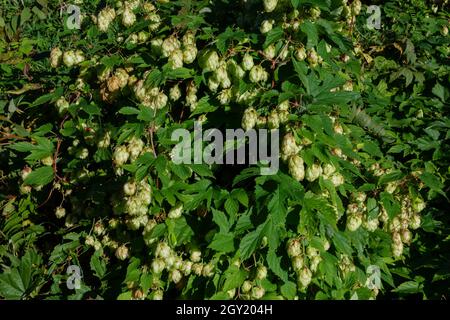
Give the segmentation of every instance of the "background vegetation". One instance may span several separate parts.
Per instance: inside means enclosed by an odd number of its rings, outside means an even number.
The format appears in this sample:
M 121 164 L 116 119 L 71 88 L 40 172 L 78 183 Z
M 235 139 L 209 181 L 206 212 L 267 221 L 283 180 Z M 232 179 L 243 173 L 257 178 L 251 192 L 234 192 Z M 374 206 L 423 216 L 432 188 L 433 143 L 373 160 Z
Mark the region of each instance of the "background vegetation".
M 82 11 L 81 29 L 69 29 L 74 13 L 68 11 L 69 2 L 2 0 L 0 8 L 0 264 L 0 297 L 7 299 L 180 299 L 447 299 L 450 285 L 450 224 L 448 210 L 450 155 L 448 1 L 371 1 L 316 0 L 262 1 L 73 1 Z M 260 177 L 258 166 L 234 165 L 175 165 L 170 159 L 172 130 L 179 128 L 193 129 L 194 120 L 203 121 L 204 128 L 280 128 L 283 163 L 277 175 Z M 80 289 L 70 290 L 65 283 L 73 278 L 67 272 L 69 265 L 79 265 L 83 273 Z M 381 29 L 368 29 L 368 5 L 378 5 L 381 10 Z M 381 287 L 373 286 L 370 266 L 381 269 Z

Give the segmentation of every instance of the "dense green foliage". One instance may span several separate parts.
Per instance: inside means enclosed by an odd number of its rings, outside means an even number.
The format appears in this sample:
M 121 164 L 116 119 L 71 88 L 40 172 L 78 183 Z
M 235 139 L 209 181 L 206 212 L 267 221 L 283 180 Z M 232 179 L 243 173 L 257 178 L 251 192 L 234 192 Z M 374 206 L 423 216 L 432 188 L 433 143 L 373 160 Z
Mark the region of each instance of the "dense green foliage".
M 73 28 L 77 12 L 64 1 L 1 0 L 0 15 L 0 298 L 13 299 L 181 299 L 396 299 L 401 298 L 448 299 L 450 283 L 450 221 L 448 211 L 450 185 L 449 38 L 449 10 L 447 1 L 396 0 L 367 2 L 340 0 L 287 0 L 73 1 L 82 14 L 80 28 Z M 204 128 L 280 129 L 281 167 L 275 175 L 260 175 L 260 165 L 175 164 L 172 160 L 172 131 L 183 127 L 193 133 L 194 121 L 201 121 Z M 380 6 L 381 29 L 370 28 L 370 5 Z M 66 272 L 73 264 L 83 270 L 79 289 L 70 288 L 74 274 Z

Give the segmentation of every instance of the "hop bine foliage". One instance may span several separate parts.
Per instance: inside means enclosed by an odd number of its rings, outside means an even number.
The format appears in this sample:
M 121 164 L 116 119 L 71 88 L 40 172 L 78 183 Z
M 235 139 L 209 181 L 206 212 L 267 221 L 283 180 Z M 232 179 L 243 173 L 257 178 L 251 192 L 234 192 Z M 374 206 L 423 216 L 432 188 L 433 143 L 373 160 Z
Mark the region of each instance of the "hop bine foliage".
M 448 282 L 449 236 L 448 199 L 450 167 L 448 65 L 449 45 L 447 0 L 438 5 L 423 1 L 387 1 L 380 5 L 382 29 L 369 28 L 367 6 L 358 1 L 306 1 L 284 0 L 214 1 L 102 1 L 76 1 L 82 16 L 79 30 L 69 28 L 70 13 L 50 2 L 41 8 L 30 1 L 22 1 L 19 8 L 7 4 L 0 10 L 0 91 L 0 208 L 3 216 L 0 222 L 0 298 L 125 299 L 354 299 L 401 298 L 410 293 L 427 298 L 448 298 Z M 247 134 L 254 130 L 280 131 L 280 169 L 272 175 L 259 175 L 264 164 L 176 164 L 170 160 L 175 143 L 171 135 L 177 128 L 194 132 L 194 123 L 201 122 L 204 129 L 239 129 Z M 66 287 L 68 265 L 80 266 L 84 275 L 80 289 L 71 293 Z M 237 149 L 233 143 L 220 152 Z

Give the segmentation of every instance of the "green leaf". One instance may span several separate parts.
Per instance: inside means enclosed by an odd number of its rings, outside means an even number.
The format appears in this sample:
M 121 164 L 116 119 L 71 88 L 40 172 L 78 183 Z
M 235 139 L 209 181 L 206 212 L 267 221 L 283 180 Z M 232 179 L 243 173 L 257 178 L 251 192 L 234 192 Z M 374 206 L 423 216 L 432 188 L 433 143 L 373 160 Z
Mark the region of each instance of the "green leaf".
M 222 233 L 226 233 L 229 231 L 230 227 L 230 225 L 226 216 L 223 212 L 212 208 L 213 216 L 213 221 L 219 226 L 221 234 Z
M 378 184 L 381 185 L 385 184 L 389 182 L 401 180 L 405 175 L 405 174 L 398 170 L 387 174 L 386 174 L 380 177 L 378 181 Z
M 228 48 L 230 40 L 234 40 L 239 41 L 244 40 L 247 35 L 244 31 L 240 30 L 235 31 L 233 28 L 227 27 L 227 28 L 224 32 L 217 36 L 217 38 L 216 45 L 219 50 L 221 54 L 224 54 Z
M 33 137 L 37 143 L 38 144 L 36 148 L 41 150 L 49 152 L 53 152 L 54 151 L 54 147 L 52 142 L 48 139 L 43 137 L 35 136 L 33 136 Z
M 91 270 L 94 271 L 94 275 L 101 279 L 103 278 L 106 272 L 106 265 L 105 261 L 101 258 L 100 253 L 101 252 L 97 251 L 91 256 L 90 264 Z
M 278 289 L 276 284 L 271 282 L 268 278 L 266 278 L 259 281 L 261 286 L 268 292 L 272 292 Z
M 208 96 L 204 96 L 199 100 L 195 109 L 191 114 L 190 117 L 191 118 L 196 115 L 201 114 L 212 112 L 218 109 L 217 108 L 217 107 L 210 104 L 209 102 L 209 98 Z
M 81 106 L 81 110 L 85 111 L 88 115 L 93 116 L 97 115 L 101 115 L 101 111 L 100 107 L 99 107 L 93 103 L 89 103 L 91 104 L 85 104 Z
M 28 152 L 33 150 L 37 147 L 36 146 L 28 142 L 19 142 L 10 146 L 11 149 L 21 152 Z
M 128 292 L 121 293 L 117 298 L 117 300 L 132 300 L 132 292 L 130 291 L 126 291 Z
M 188 69 L 183 67 L 179 68 L 177 68 L 169 71 L 167 74 L 167 78 L 171 80 L 181 79 L 185 79 L 192 78 L 194 73 L 192 69 Z
M 153 283 L 153 275 L 150 273 L 143 273 L 140 278 L 140 285 L 143 291 L 146 292 L 152 287 Z
M 33 6 L 32 10 L 35 15 L 41 20 L 47 19 L 45 18 L 47 17 L 45 13 L 37 7 L 35 6 Z
M 288 299 L 292 301 L 295 297 L 297 293 L 297 288 L 296 284 L 290 281 L 288 281 L 282 285 L 280 289 L 283 296 Z
M 313 23 L 310 21 L 305 21 L 305 22 L 301 24 L 300 29 L 302 31 L 307 35 L 307 42 L 306 46 L 308 49 L 317 46 L 318 42 L 318 33 L 317 26 Z
M 142 107 L 138 115 L 137 119 L 140 120 L 147 122 L 153 121 L 156 115 L 156 111 L 153 109 L 146 107 Z
M 119 65 L 123 60 L 121 56 L 117 54 L 112 54 L 114 55 L 105 55 L 101 58 L 100 62 L 107 67 L 112 69 L 113 68 L 117 65 Z
M 432 232 L 434 233 L 439 232 L 439 230 L 442 226 L 442 222 L 434 219 L 431 213 L 430 213 L 423 216 L 422 221 L 420 226 L 421 228 L 422 229 L 427 232 Z
M 267 33 L 266 39 L 263 45 L 263 48 L 267 48 L 268 46 L 282 38 L 284 31 L 281 27 L 277 27 L 275 28 L 274 28 Z
M 294 67 L 295 70 L 298 76 L 302 83 L 305 87 L 308 94 L 308 95 L 311 94 L 311 87 L 312 89 L 311 81 L 311 77 L 307 76 L 308 69 L 304 61 L 299 62 L 294 59 L 295 60 L 292 60 Z
M 401 208 L 400 204 L 396 201 L 392 195 L 386 192 L 382 192 L 380 195 L 381 203 L 382 201 L 383 206 L 388 214 L 389 218 L 392 219 L 401 212 Z
M 328 10 L 330 6 L 331 2 L 330 0 L 299 0 L 299 3 L 303 5 L 303 4 L 307 4 L 318 7 L 321 9 L 326 10 Z
M 140 259 L 135 257 L 132 257 L 127 267 L 127 271 L 126 276 L 124 282 L 136 282 L 140 279 L 141 273 L 141 268 L 140 270 L 141 263 Z
M 383 157 L 383 154 L 378 146 L 378 145 L 371 141 L 365 141 L 364 143 L 363 150 L 369 153 L 370 155 L 380 157 L 380 158 Z
M 166 232 L 167 228 L 166 225 L 161 223 L 161 224 L 156 225 L 155 227 L 150 234 L 146 236 L 149 240 L 154 238 L 158 238 L 163 236 Z
M 350 247 L 349 239 L 346 237 L 345 233 L 338 231 L 339 232 L 335 232 L 333 237 L 332 238 L 333 243 L 338 251 L 346 254 L 350 256 L 351 256 L 353 251 L 351 245 Z
M 434 175 L 430 173 L 426 172 L 420 176 L 420 178 L 425 184 L 427 186 L 431 189 L 438 192 L 443 194 L 443 192 L 442 190 L 444 186 L 442 182 Z
M 256 167 L 250 167 L 252 168 L 247 168 L 241 171 L 233 180 L 233 187 L 237 185 L 238 183 L 253 177 L 261 175 L 260 174 L 260 169 Z
M 170 162 L 170 167 L 173 172 L 180 178 L 183 180 L 185 180 L 191 177 L 192 173 L 191 169 L 187 166 L 183 164 L 175 164 L 172 162 Z
M 388 151 L 388 153 L 399 153 L 405 150 L 406 148 L 407 150 L 407 145 L 395 145 L 391 147 Z
M 277 255 L 275 251 L 276 250 L 270 249 L 268 252 L 266 259 L 268 266 L 274 273 L 276 275 L 285 282 L 288 282 L 288 273 L 284 270 L 282 269 L 281 264 L 281 256 Z
M 31 10 L 27 7 L 26 7 L 22 10 L 20 20 L 20 25 L 22 26 L 32 17 Z
M 379 211 L 379 209 L 377 205 L 377 201 L 373 198 L 368 198 L 367 203 L 367 214 L 369 219 L 373 219 L 377 218 Z
M 321 271 L 324 276 L 325 281 L 328 285 L 333 286 L 338 277 L 337 274 L 338 259 L 333 255 L 327 252 L 322 252 L 321 255 L 323 259 L 323 261 L 319 266 L 319 267 Z
M 227 252 L 232 252 L 235 250 L 234 243 L 234 239 L 235 237 L 233 233 L 228 232 L 226 233 L 216 233 L 212 241 L 208 247 L 218 252 L 229 253 Z
M 118 112 L 118 113 L 126 115 L 136 115 L 140 114 L 140 110 L 136 108 L 130 107 L 122 107 Z
M 395 292 L 407 294 L 410 294 L 419 293 L 423 291 L 423 285 L 414 281 L 408 281 L 401 284 L 396 288 L 393 290 L 391 291 Z
M 295 9 L 299 6 L 300 2 L 300 0 L 291 0 L 291 3 L 294 9 Z
M 242 260 L 244 260 L 250 257 L 259 245 L 262 237 L 263 232 L 266 226 L 266 223 L 262 223 L 264 224 L 259 225 L 257 229 L 249 233 L 242 238 L 239 249 Z
M 26 178 L 23 182 L 28 185 L 38 186 L 45 185 L 53 181 L 54 177 L 54 172 L 52 167 L 50 166 L 45 166 L 32 171 Z
M 194 172 L 200 176 L 205 177 L 214 177 L 214 175 L 210 168 L 205 164 L 191 164 L 189 165 L 188 165 Z
M 438 97 L 444 102 L 445 102 L 445 88 L 440 83 L 436 83 L 432 90 L 432 93 Z
M 354 294 L 356 294 L 357 298 L 357 300 L 366 300 L 366 301 L 370 299 L 373 295 L 373 294 L 370 289 L 366 288 L 360 288 L 356 290 Z
M 31 107 L 35 107 L 46 103 L 50 101 L 53 101 L 57 99 L 62 96 L 63 92 L 63 88 L 59 88 L 54 91 L 54 92 L 47 94 L 43 95 L 35 100 L 30 106 Z
M 227 292 L 219 292 L 215 293 L 212 297 L 211 295 L 210 300 L 230 300 L 230 297 Z
M 171 18 L 171 22 L 173 26 L 178 26 L 179 24 L 183 24 L 183 27 L 186 27 L 190 29 L 196 29 L 200 27 L 201 25 L 205 23 L 204 19 L 202 16 L 195 14 L 196 15 L 188 14 L 182 14 L 178 13 L 177 15 L 173 15 Z
M 249 203 L 249 199 L 247 193 L 242 189 L 234 189 L 232 193 L 233 197 L 237 200 L 243 205 L 246 207 L 248 207 Z M 235 191 L 237 192 L 234 192 Z
M 153 69 L 148 75 L 145 80 L 145 85 L 149 87 L 155 87 L 159 86 L 162 82 L 164 78 L 164 76 L 162 72 L 157 69 Z
M 33 267 L 34 262 L 32 256 L 32 251 L 27 251 L 25 255 L 22 257 L 21 262 L 18 269 L 24 288 L 29 288 L 31 282 Z
M 407 58 L 408 62 L 408 63 L 413 64 L 415 63 L 417 59 L 413 42 L 409 39 L 407 39 L 406 42 L 406 47 L 404 52 Z
M 10 272 L 6 272 L 0 275 L 0 295 L 7 299 L 16 300 L 21 298 L 25 292 L 25 288 L 22 282 L 21 277 L 17 269 L 13 268 Z
M 345 92 L 341 91 L 335 92 L 325 91 L 321 91 L 315 98 L 313 102 L 315 104 L 327 105 L 332 104 L 339 104 L 341 105 L 349 103 L 350 101 L 354 101 L 360 98 L 360 94 L 357 92 Z
M 186 219 L 183 217 L 175 219 L 166 219 L 166 224 L 168 228 L 169 237 L 169 241 L 172 246 L 178 246 L 188 242 L 194 234 L 193 230 L 191 228 L 187 223 Z
M 278 186 L 271 199 L 268 204 L 268 211 L 269 209 L 271 219 L 274 224 L 275 227 L 284 226 L 285 224 L 286 217 L 287 213 L 287 210 L 285 204 L 285 200 L 286 196 L 285 194 L 281 192 L 281 190 L 280 186 Z
M 238 212 L 239 206 L 238 202 L 235 200 L 231 198 L 227 198 L 227 199 L 224 206 L 226 211 L 229 215 L 231 217 L 235 217 Z
M 253 225 L 250 219 L 250 215 L 251 214 L 247 213 L 240 216 L 236 224 L 235 229 L 234 229 L 236 234 L 240 234 L 245 231 L 251 228 Z
M 226 272 L 225 277 L 226 275 L 226 279 L 222 290 L 225 291 L 225 292 L 235 288 L 239 288 L 247 278 L 247 272 L 244 270 L 232 265 Z

